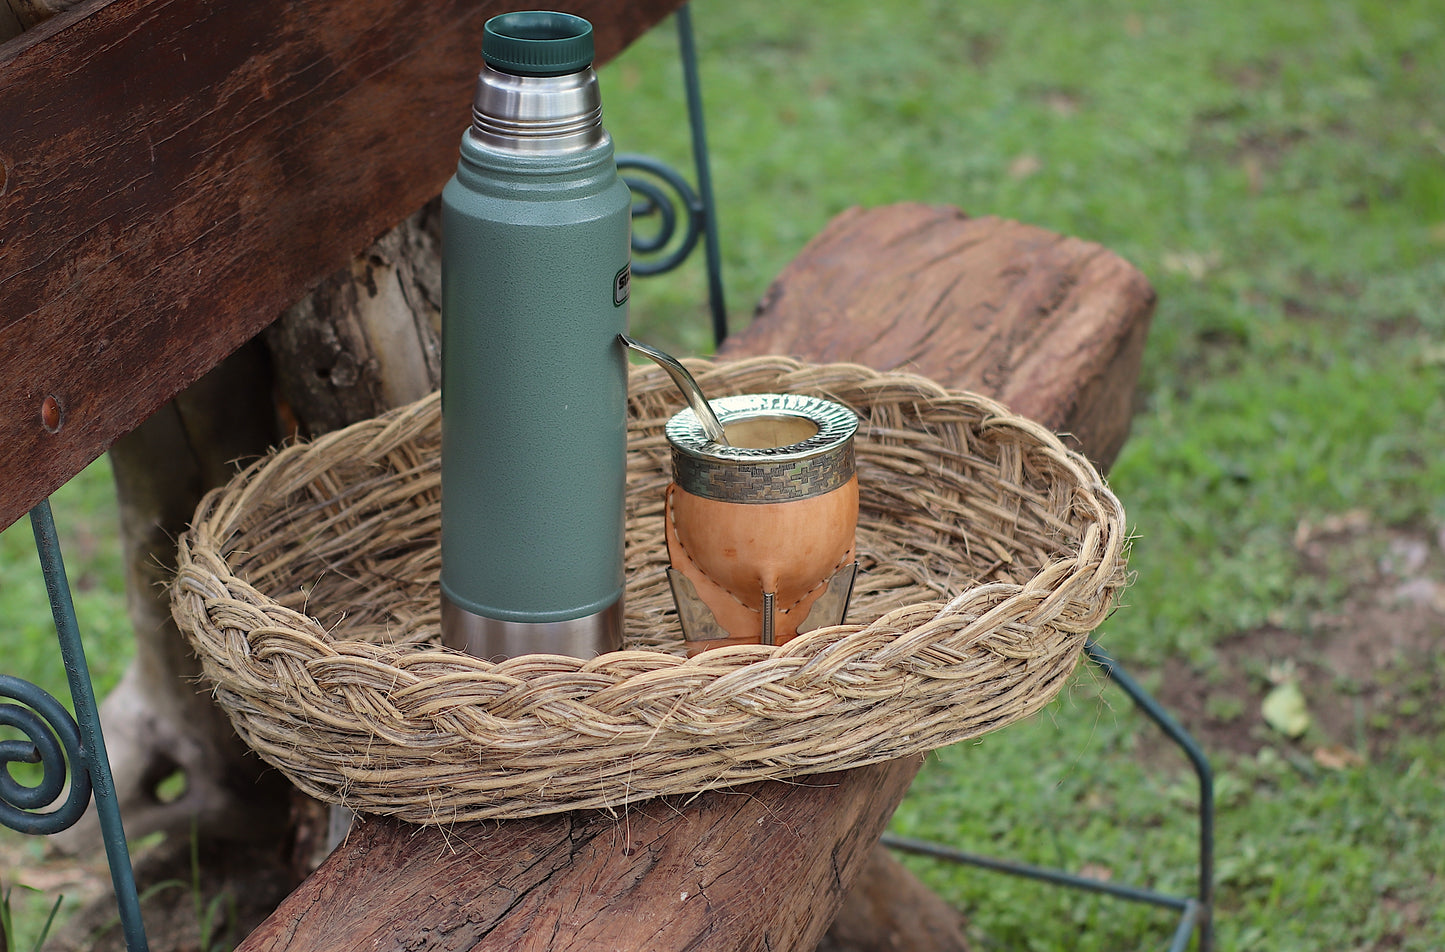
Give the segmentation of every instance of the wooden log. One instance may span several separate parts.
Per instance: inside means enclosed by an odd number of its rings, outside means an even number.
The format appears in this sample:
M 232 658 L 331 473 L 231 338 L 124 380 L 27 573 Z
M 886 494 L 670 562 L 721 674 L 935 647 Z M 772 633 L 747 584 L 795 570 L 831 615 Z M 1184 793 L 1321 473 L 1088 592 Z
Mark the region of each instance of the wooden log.
M 957 918 L 886 857 L 875 861 L 869 849 L 919 769 L 918 757 L 894 762 L 790 783 L 768 782 L 705 794 L 687 802 L 647 803 L 621 816 L 586 813 L 430 830 L 370 819 L 241 946 L 244 951 L 347 947 L 480 950 L 513 948 L 659 950 L 691 948 L 813 950 L 865 864 L 879 872 L 850 933 L 834 937 L 850 949 L 889 949 L 905 938 L 920 952 L 961 948 Z M 753 326 L 725 346 L 725 356 L 776 351 L 816 360 L 846 358 L 881 365 L 926 369 L 947 385 L 1001 393 L 1021 366 L 1049 385 L 1031 406 L 1048 419 L 1099 421 L 1084 431 L 1085 449 L 1106 463 L 1127 431 L 1129 404 L 1114 395 L 1132 390 L 1139 355 L 1128 343 L 1147 326 L 1154 296 L 1137 273 L 1102 248 L 994 219 L 970 220 L 954 210 L 909 205 L 845 213 L 800 254 L 774 285 Z M 892 288 L 893 328 L 860 315 L 858 326 L 837 317 L 860 295 L 874 295 L 874 284 Z M 955 275 L 950 295 L 941 296 L 935 281 L 951 256 L 998 243 L 989 265 Z M 991 362 L 925 363 L 931 352 L 965 353 L 979 334 L 995 339 Z M 1039 295 L 1040 287 L 1072 285 L 1057 274 L 1078 275 L 1101 267 L 1090 295 Z M 997 336 L 971 304 L 987 300 L 1016 323 Z M 967 226 L 973 242 L 933 244 L 928 233 Z M 1054 253 L 1030 258 L 1013 256 L 1024 233 Z M 795 297 L 794 280 L 807 283 L 809 307 L 784 308 Z M 897 360 L 894 334 L 912 338 L 911 359 Z M 707 904 L 693 910 L 693 881 L 707 890 Z M 915 900 L 908 913 L 898 913 L 899 887 Z M 874 232 L 888 222 L 894 240 L 877 241 Z M 1049 374 L 1033 359 L 1035 351 L 1050 355 Z M 1113 303 L 1096 307 L 1092 294 Z
M 967 952 L 969 945 L 964 934 L 964 917 L 920 881 L 885 848 L 877 845 L 816 952 Z
M 438 193 L 453 170 L 480 55 L 482 23 L 510 6 L 500 0 L 443 0 L 422 5 L 375 0 L 302 4 L 276 0 L 221 5 L 200 0 L 112 0 L 77 6 L 0 46 L 0 314 L 0 525 L 8 525 L 300 298 L 311 283 L 345 266 L 375 239 Z M 599 62 L 604 62 L 678 6 L 681 0 L 575 0 L 563 6 L 593 21 Z
M 776 797 L 781 784 L 763 783 L 704 794 L 691 801 L 649 801 L 614 815 L 594 810 L 519 821 L 421 828 L 372 817 L 354 827 L 349 839 L 238 948 L 238 952 L 326 949 L 535 950 L 811 949 L 827 926 L 851 879 L 849 872 L 866 859 L 888 816 L 871 805 L 901 798 L 921 758 L 909 758 L 910 770 L 873 767 L 800 779 L 804 797 Z
M 1155 300 L 1153 289 L 1138 269 L 1101 246 L 1025 224 L 993 218 L 970 218 L 956 208 L 906 203 L 868 210 L 855 208 L 838 215 L 779 276 L 766 293 L 752 324 L 727 342 L 723 353 L 780 353 L 820 361 L 858 362 L 882 370 L 905 370 L 994 397 L 1014 411 L 1070 436 L 1096 464 L 1107 467 L 1127 439 L 1137 376 Z
M 873 209 L 853 208 L 835 217 L 784 270 L 766 292 L 751 325 L 725 343 L 722 354 L 783 353 L 806 359 L 858 362 L 880 369 L 915 371 L 949 386 L 984 393 L 1066 435 L 1105 470 L 1127 438 L 1142 353 L 1155 301 L 1153 289 L 1136 268 L 1100 246 L 1024 224 L 992 218 L 971 218 L 954 207 L 904 203 Z M 885 952 L 892 949 L 953 952 L 965 946 L 957 916 L 879 846 L 822 947 L 840 952 Z

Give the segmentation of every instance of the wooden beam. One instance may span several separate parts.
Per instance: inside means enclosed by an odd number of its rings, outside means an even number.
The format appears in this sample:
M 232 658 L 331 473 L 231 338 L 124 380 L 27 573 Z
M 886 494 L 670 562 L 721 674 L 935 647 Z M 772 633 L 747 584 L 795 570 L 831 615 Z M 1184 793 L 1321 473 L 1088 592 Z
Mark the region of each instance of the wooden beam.
M 445 0 L 417 5 L 374 0 L 208 2 L 204 0 L 112 0 L 82 5 L 0 46 L 0 372 L 0 527 L 8 525 L 291 305 L 313 282 L 337 269 L 441 189 L 453 170 L 480 59 L 482 23 L 514 5 L 496 0 Z M 594 22 L 599 62 L 607 60 L 677 7 L 682 0 L 571 0 L 560 5 Z
M 725 343 L 723 354 L 782 353 L 817 361 L 859 362 L 878 369 L 916 372 L 950 386 L 984 393 L 1060 432 L 1106 470 L 1127 438 L 1142 354 L 1155 302 L 1155 292 L 1137 268 L 1101 246 L 1022 223 L 989 217 L 972 218 L 955 207 L 901 203 L 872 209 L 852 208 L 835 217 L 771 284 L 748 327 Z M 954 952 L 965 947 L 958 918 L 879 846 L 830 932 L 825 948 L 839 952 Z M 912 777 L 912 764 L 897 761 L 888 768 Z

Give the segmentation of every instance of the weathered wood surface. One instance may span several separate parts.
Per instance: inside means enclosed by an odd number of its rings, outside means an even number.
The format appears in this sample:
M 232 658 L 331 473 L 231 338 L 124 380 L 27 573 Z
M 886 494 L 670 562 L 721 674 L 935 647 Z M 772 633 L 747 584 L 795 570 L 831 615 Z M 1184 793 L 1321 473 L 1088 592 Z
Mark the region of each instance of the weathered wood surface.
M 0 448 L 0 527 L 6 526 L 299 299 L 311 283 L 349 264 L 353 256 L 440 191 L 452 171 L 480 57 L 482 23 L 512 5 L 493 0 L 400 4 L 378 0 L 300 4 L 277 0 L 229 4 L 192 0 L 91 0 L 0 46 Z M 607 60 L 679 5 L 680 0 L 576 0 L 562 5 L 594 22 L 599 62 Z M 41 407 L 51 396 L 59 415 L 45 421 Z
M 1108 468 L 1127 438 L 1135 386 L 1155 299 L 1153 288 L 1132 265 L 1102 247 L 1025 224 L 994 218 L 971 218 L 954 207 L 903 203 L 872 209 L 853 208 L 835 217 L 773 282 L 759 306 L 752 324 L 727 342 L 722 354 L 783 353 L 810 360 L 857 362 L 880 369 L 919 372 L 949 386 L 984 393 L 1072 438 L 1101 468 Z M 959 952 L 965 945 L 959 918 L 879 846 L 842 909 L 819 952 Z
M 969 952 L 970 946 L 965 936 L 965 917 L 927 887 L 882 846 L 875 846 L 869 860 L 848 895 L 824 938 L 817 948 L 817 952 Z
M 331 949 L 345 927 L 348 947 L 432 949 L 809 950 L 816 946 L 863 867 L 873 871 L 833 948 L 941 952 L 962 947 L 957 920 L 896 864 L 869 852 L 920 766 L 917 758 L 793 782 L 767 782 L 703 795 L 689 802 L 649 803 L 616 817 L 593 812 L 428 831 L 380 819 L 368 821 L 241 946 L 243 951 Z M 775 283 L 753 327 L 728 342 L 725 357 L 772 351 L 813 359 L 850 359 L 869 364 L 916 368 L 951 386 L 1004 394 L 1017 368 L 1036 366 L 1035 351 L 1050 355 L 1050 373 L 1032 372 L 1049 386 L 1030 406 L 1050 420 L 1099 422 L 1083 430 L 1086 450 L 1107 464 L 1127 430 L 1129 405 L 1112 395 L 1132 388 L 1138 369 L 1138 350 L 1126 344 L 1147 329 L 1154 296 L 1136 272 L 1104 249 L 996 219 L 969 220 L 953 209 L 905 205 L 843 214 L 799 255 Z M 986 360 L 953 367 L 927 358 L 967 352 L 977 337 L 994 333 L 973 305 L 979 299 L 1014 318 Z M 893 325 L 835 318 L 876 285 L 892 288 Z M 1041 297 L 1038 287 L 1077 286 L 1079 273 L 1112 265 L 1082 299 L 1059 293 Z M 989 266 L 968 266 L 949 295 L 941 296 L 933 277 L 981 259 Z M 1042 257 L 1016 257 L 1021 232 L 1055 251 Z M 810 306 L 787 309 L 795 280 L 807 286 Z M 973 240 L 934 242 L 938 231 L 967 227 Z M 707 890 L 707 904 L 692 909 L 695 882 Z M 928 338 L 895 349 L 894 335 Z M 1113 304 L 1094 307 L 1092 294 Z M 893 907 L 902 897 L 912 914 Z
M 754 322 L 727 344 L 727 353 L 782 353 L 818 361 L 858 362 L 882 370 L 906 370 L 995 397 L 1015 411 L 1072 436 L 1096 463 L 1110 463 L 1127 438 L 1136 380 L 1156 295 L 1135 267 L 1101 246 L 1025 224 L 990 217 L 970 218 L 954 207 L 900 204 L 869 210 L 855 208 L 837 216 L 780 275 L 765 295 Z
M 796 949 L 813 947 L 849 886 L 850 872 L 867 857 L 887 818 L 867 806 L 876 800 L 895 801 L 904 794 L 912 772 L 865 768 L 800 780 L 805 797 L 776 798 L 778 784 L 757 784 L 702 795 L 691 802 L 649 801 L 614 815 L 592 810 L 516 822 L 463 824 L 449 829 L 412 827 L 396 821 L 370 818 L 356 825 L 347 841 L 239 947 L 238 952 L 335 949 L 536 950 Z

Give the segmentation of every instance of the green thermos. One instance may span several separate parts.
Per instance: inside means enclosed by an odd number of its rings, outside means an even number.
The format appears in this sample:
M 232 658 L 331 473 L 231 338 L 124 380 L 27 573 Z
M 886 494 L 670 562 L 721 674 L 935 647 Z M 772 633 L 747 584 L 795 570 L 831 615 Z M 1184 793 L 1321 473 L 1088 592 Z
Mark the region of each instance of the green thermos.
M 443 192 L 442 564 L 441 568 L 443 643 L 491 659 L 541 652 L 586 657 L 619 647 L 622 619 L 627 360 L 617 336 L 626 330 L 630 267 L 630 192 L 617 173 L 611 139 L 602 126 L 591 25 L 582 18 L 550 11 L 503 14 L 487 21 L 471 126 L 463 134 L 458 171 Z

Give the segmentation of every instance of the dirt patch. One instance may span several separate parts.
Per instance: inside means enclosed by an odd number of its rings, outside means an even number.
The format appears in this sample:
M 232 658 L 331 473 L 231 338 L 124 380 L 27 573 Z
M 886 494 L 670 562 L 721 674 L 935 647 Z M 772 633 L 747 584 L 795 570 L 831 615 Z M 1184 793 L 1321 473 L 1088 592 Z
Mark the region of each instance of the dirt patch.
M 1403 736 L 1440 731 L 1445 725 L 1445 610 L 1445 530 L 1426 526 L 1389 529 L 1372 524 L 1363 514 L 1352 513 L 1316 524 L 1302 524 L 1294 539 L 1303 568 L 1314 575 L 1352 579 L 1339 608 L 1313 616 L 1305 631 L 1266 627 L 1238 633 L 1215 646 L 1213 667 L 1200 671 L 1177 659 L 1163 665 L 1160 698 L 1211 754 L 1253 755 L 1266 746 L 1282 747 L 1328 768 L 1387 757 Z M 1268 722 L 1263 704 L 1273 689 L 1290 682 L 1298 686 L 1308 717 L 1307 730 L 1290 738 Z
M 299 882 L 276 845 L 201 843 L 193 867 L 190 844 L 180 840 L 160 845 L 136 858 L 135 873 L 142 898 L 141 907 L 150 949 L 160 952 L 203 952 L 232 948 L 270 913 Z M 108 891 L 84 906 L 45 947 L 50 952 L 122 952 L 126 948 L 112 894 Z
M 132 860 L 149 947 L 154 952 L 205 952 L 231 948 L 260 924 L 323 858 L 327 808 L 297 792 L 294 796 L 291 831 L 279 841 L 256 842 L 199 840 L 193 857 L 191 839 L 180 835 L 133 850 Z M 42 842 L 15 835 L 0 837 L 0 872 L 5 884 L 36 890 L 48 903 L 63 895 L 69 902 L 45 946 L 46 952 L 124 952 L 125 946 L 104 853 L 73 858 L 45 848 Z M 26 915 L 41 917 L 23 928 L 37 930 L 44 913 L 26 909 Z

